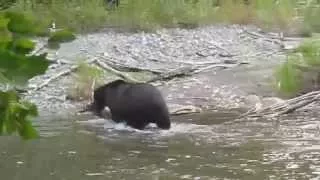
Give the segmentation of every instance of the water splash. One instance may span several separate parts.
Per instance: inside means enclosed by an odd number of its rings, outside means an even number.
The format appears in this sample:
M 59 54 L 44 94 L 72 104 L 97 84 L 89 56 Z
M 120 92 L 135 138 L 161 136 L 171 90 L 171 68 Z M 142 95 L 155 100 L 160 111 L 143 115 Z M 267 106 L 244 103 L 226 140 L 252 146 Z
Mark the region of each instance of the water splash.
M 196 134 L 194 133 L 203 134 L 212 134 L 213 130 L 212 131 L 212 126 L 204 125 L 199 125 L 191 123 L 177 123 L 175 122 L 171 124 L 171 128 L 168 130 L 164 130 L 157 128 L 156 124 L 152 123 L 151 123 L 143 130 L 141 130 L 135 129 L 129 126 L 125 123 L 115 123 L 115 122 L 111 120 L 101 119 L 90 119 L 86 121 L 81 121 L 80 124 L 91 127 L 99 129 L 109 133 L 108 135 L 110 135 L 110 133 L 117 133 L 122 132 L 134 134 L 139 135 L 143 135 L 147 134 L 159 137 L 164 137 L 173 136 L 179 134 Z

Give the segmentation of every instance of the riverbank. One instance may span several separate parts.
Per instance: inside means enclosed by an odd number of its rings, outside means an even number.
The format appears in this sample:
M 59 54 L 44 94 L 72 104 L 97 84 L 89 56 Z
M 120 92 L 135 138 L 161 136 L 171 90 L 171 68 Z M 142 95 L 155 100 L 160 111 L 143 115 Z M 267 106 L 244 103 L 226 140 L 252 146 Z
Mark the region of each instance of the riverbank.
M 296 46 L 302 40 L 298 38 L 289 38 L 282 41 L 274 34 L 264 32 L 258 28 L 251 26 L 229 25 L 213 25 L 191 29 L 162 29 L 152 33 L 141 32 L 137 33 L 120 32 L 110 29 L 105 29 L 97 33 L 83 35 L 79 35 L 75 41 L 63 44 L 57 51 L 53 51 L 48 55 L 54 62 L 44 75 L 36 77 L 30 81 L 29 90 L 25 98 L 37 104 L 41 113 L 58 114 L 73 114 L 87 102 L 78 102 L 67 99 L 70 87 L 77 85 L 71 73 L 60 77 L 37 90 L 33 90 L 56 75 L 73 67 L 79 58 L 84 59 L 98 58 L 102 61 L 112 58 L 122 65 L 133 68 L 143 68 L 158 72 L 167 72 L 182 68 L 200 67 L 199 72 L 193 75 L 174 79 L 164 83 L 156 83 L 164 95 L 170 107 L 190 105 L 203 110 L 221 108 L 249 108 L 256 105 L 257 101 L 248 100 L 248 96 L 256 95 L 260 97 L 271 97 L 275 95 L 272 86 L 272 80 L 274 69 L 278 64 L 284 61 L 284 51 Z M 113 75 L 106 77 L 105 82 L 118 78 Z M 101 56 L 107 57 L 101 60 Z

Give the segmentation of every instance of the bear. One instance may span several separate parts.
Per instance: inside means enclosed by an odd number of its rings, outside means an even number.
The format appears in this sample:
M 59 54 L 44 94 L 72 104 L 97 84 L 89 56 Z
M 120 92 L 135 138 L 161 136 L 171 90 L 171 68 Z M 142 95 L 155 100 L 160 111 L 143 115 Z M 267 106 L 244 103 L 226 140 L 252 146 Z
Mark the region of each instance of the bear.
M 119 79 L 99 87 L 94 90 L 93 101 L 89 108 L 92 111 L 98 116 L 103 117 L 102 113 L 106 106 L 109 110 L 111 115 L 111 119 L 117 123 L 126 122 L 127 125 L 136 129 L 142 130 L 150 123 L 155 123 L 159 129 L 170 129 L 171 124 L 167 105 L 162 95 L 158 89 L 152 85 L 147 83 L 132 83 Z

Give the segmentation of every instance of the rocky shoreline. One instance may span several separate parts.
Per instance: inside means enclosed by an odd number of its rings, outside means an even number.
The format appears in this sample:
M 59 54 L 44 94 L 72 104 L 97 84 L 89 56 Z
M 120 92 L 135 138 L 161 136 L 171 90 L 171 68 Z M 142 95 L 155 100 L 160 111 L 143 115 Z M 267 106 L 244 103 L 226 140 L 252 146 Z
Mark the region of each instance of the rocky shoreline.
M 66 75 L 52 81 L 42 88 L 37 90 L 31 90 L 56 74 L 71 69 L 79 58 L 93 58 L 95 54 L 103 55 L 114 58 L 118 62 L 128 67 L 136 68 L 143 68 L 158 72 L 167 72 L 183 67 L 189 67 L 198 66 L 202 68 L 201 72 L 194 75 L 174 79 L 157 86 L 163 93 L 170 107 L 183 106 L 193 106 L 203 110 L 215 108 L 249 108 L 256 105 L 256 100 L 248 99 L 249 96 L 264 97 L 270 97 L 274 95 L 270 84 L 274 67 L 284 61 L 284 50 L 295 46 L 302 40 L 298 38 L 292 38 L 285 41 L 278 40 L 275 34 L 262 32 L 259 28 L 250 26 L 228 25 L 215 25 L 190 29 L 162 29 L 152 33 L 139 33 L 117 32 L 110 29 L 106 29 L 98 33 L 77 36 L 75 41 L 63 44 L 59 50 L 50 53 L 49 57 L 56 62 L 51 65 L 46 74 L 33 78 L 29 85 L 30 90 L 24 97 L 38 105 L 40 114 L 73 114 L 86 103 L 67 100 L 68 88 L 76 85 L 71 74 Z M 105 77 L 107 82 L 117 77 L 116 76 Z

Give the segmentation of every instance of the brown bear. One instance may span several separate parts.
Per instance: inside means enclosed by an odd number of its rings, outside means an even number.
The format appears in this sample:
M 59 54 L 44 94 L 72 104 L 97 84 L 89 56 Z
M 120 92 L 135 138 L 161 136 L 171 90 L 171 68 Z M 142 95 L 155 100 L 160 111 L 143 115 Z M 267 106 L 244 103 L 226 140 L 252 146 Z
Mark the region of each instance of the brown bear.
M 93 102 L 90 106 L 89 109 L 99 116 L 102 117 L 102 111 L 107 107 L 109 108 L 111 115 L 111 119 L 117 123 L 122 122 L 126 122 L 126 124 L 134 128 L 142 130 L 150 123 L 155 123 L 159 128 L 164 129 L 170 129 L 171 124 L 167 105 L 162 95 L 158 89 L 150 84 L 144 83 L 132 83 L 126 82 L 122 80 L 116 80 L 95 89 L 94 93 Z

